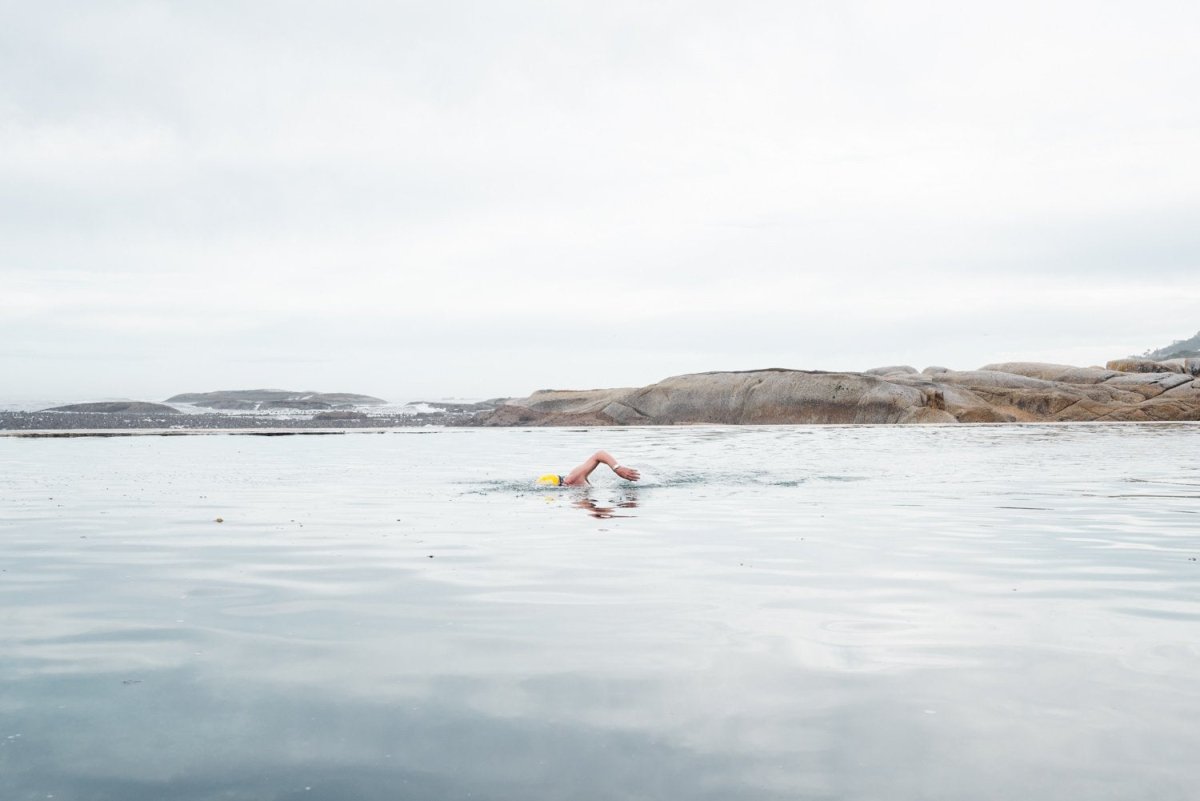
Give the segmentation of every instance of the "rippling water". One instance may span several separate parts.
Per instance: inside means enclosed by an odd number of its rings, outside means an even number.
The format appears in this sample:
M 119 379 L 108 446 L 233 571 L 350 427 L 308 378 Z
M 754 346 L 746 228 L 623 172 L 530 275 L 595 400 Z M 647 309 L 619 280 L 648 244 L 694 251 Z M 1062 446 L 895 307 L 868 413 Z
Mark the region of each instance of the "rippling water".
M 0 441 L 0 799 L 76 799 L 1194 799 L 1200 732 L 1200 426 L 1055 426 L 821 427 L 417 431 L 320 437 L 152 437 Z M 641 486 L 623 484 L 601 467 L 590 490 L 536 490 L 529 483 L 539 472 L 564 472 L 598 446 L 644 472 Z

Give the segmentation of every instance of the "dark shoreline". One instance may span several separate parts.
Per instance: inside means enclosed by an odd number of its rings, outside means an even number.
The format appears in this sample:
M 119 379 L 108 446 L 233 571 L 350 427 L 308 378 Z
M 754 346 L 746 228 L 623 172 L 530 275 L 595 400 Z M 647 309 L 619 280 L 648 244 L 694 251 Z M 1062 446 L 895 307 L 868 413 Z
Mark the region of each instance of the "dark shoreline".
M 476 412 L 442 411 L 404 415 L 389 414 L 357 416 L 337 419 L 258 414 L 205 413 L 201 414 L 159 414 L 112 412 L 94 412 L 0 411 L 0 434 L 11 432 L 44 432 L 42 436 L 71 436 L 70 432 L 94 432 L 94 436 L 113 436 L 151 430 L 166 434 L 216 432 L 274 435 L 314 433 L 338 433 L 343 431 L 471 425 Z

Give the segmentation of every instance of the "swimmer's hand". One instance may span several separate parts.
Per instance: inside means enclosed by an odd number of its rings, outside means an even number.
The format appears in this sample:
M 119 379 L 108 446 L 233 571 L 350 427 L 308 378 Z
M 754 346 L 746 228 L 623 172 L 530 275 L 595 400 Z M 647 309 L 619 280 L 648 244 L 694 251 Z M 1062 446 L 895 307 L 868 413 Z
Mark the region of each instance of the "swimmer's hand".
M 636 470 L 628 467 L 620 466 L 613 470 L 621 478 L 631 481 L 636 481 L 640 479 L 640 473 Z

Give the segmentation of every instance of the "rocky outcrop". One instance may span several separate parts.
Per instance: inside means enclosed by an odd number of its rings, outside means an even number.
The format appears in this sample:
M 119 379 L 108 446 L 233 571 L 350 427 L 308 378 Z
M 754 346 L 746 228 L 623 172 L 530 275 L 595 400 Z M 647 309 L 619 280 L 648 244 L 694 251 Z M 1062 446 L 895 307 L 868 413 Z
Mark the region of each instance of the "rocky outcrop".
M 1190 358 L 1167 359 L 1161 363 L 1167 366 L 1178 366 L 1181 372 L 1194 376 L 1200 376 L 1200 357 L 1188 357 Z
M 179 410 L 167 405 L 157 403 L 136 401 L 111 401 L 74 404 L 50 408 L 42 411 L 51 412 L 96 413 L 136 413 L 163 414 L 175 415 L 180 414 Z
M 1095 367 L 1077 367 L 1065 365 L 1030 362 L 1008 362 L 986 365 L 979 369 L 986 371 L 1025 376 L 1044 380 L 1078 384 L 1101 383 L 1118 374 L 1117 370 Z M 950 372 L 943 367 L 940 372 Z
M 915 424 L 1074 421 L 1200 420 L 1200 381 L 1188 372 L 1174 370 L 1142 371 L 1142 365 L 1128 365 L 1130 370 L 1116 369 L 1117 361 L 1104 368 L 1021 362 L 992 364 L 978 370 L 958 371 L 940 367 L 918 371 L 906 366 L 878 368 L 860 374 L 774 368 L 739 372 L 714 372 L 676 376 L 639 389 L 545 390 L 511 401 L 477 417 L 474 424 L 493 426 L 555 425 L 726 424 Z
M 1181 364 L 1174 362 L 1168 363 L 1149 359 L 1139 358 L 1126 358 L 1109 361 L 1106 365 L 1108 369 L 1124 372 L 1147 373 L 1170 372 L 1183 372 Z
M 602 412 L 608 405 L 636 391 L 636 388 L 608 389 L 578 391 L 568 390 L 538 390 L 527 398 L 518 401 L 519 405 L 542 412 L 559 412 L 575 414 Z
M 919 372 L 914 368 L 907 365 L 894 365 L 869 369 L 865 371 L 866 375 L 884 376 L 898 374 L 916 374 Z
M 601 413 L 591 412 L 551 412 L 541 411 L 518 405 L 505 405 L 478 417 L 468 424 L 486 427 L 509 427 L 513 426 L 530 427 L 553 426 L 604 426 L 617 424 L 616 420 Z
M 386 400 L 371 396 L 351 393 L 328 393 L 267 389 L 231 390 L 200 393 L 183 393 L 167 399 L 166 403 L 184 403 L 205 408 L 232 411 L 249 411 L 275 409 L 320 410 L 366 406 L 376 406 L 386 404 Z
M 697 421 L 732 424 L 797 423 L 872 423 L 949 422 L 949 418 L 932 394 L 922 387 L 908 385 L 864 374 L 769 369 L 749 372 L 719 372 L 673 377 L 613 400 L 601 410 L 619 423 L 684 423 Z

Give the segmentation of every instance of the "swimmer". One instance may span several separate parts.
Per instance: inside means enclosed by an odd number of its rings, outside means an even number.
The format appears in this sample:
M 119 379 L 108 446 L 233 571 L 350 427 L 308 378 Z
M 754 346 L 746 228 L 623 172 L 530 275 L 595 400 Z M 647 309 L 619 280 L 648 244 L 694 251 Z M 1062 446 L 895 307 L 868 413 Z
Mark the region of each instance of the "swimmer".
M 619 465 L 611 455 L 604 451 L 598 451 L 587 460 L 564 476 L 555 474 L 547 474 L 542 476 L 537 480 L 538 484 L 553 486 L 589 486 L 588 476 L 601 464 L 605 464 L 611 468 L 616 475 L 628 481 L 636 481 L 640 479 L 640 474 L 637 470 Z

